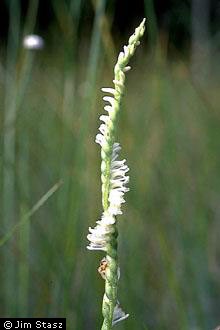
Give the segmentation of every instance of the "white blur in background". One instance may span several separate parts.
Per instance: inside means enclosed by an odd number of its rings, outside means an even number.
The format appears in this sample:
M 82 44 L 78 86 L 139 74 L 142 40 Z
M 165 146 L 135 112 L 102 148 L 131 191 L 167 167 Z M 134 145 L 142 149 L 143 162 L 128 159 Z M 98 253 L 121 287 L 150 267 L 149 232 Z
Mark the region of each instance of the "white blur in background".
M 38 35 L 32 34 L 30 35 L 26 35 L 23 40 L 23 46 L 25 49 L 34 50 L 42 49 L 44 46 L 44 42 L 43 38 Z

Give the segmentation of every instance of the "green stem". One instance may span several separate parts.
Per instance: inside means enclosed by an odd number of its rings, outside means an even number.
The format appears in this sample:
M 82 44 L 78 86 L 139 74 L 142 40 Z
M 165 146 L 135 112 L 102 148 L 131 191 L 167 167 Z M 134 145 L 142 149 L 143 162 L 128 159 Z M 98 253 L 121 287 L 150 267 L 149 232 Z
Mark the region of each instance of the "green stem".
M 118 267 L 117 244 L 117 239 L 118 233 L 117 229 L 116 224 L 113 225 L 114 231 L 112 235 L 110 242 L 107 247 L 106 258 L 108 267 L 107 265 L 105 276 L 106 276 L 105 285 L 105 293 L 103 299 L 102 311 L 103 317 L 104 318 L 101 330 L 108 330 L 112 329 L 112 322 L 114 309 L 117 301 L 117 295 L 118 273 Z
M 102 188 L 102 198 L 103 210 L 105 211 L 108 209 L 109 205 L 108 196 L 109 198 L 110 182 L 110 173 L 111 159 L 110 157 L 103 161 L 102 162 L 102 166 L 105 166 L 105 174 L 102 173 L 102 183 L 103 181 Z

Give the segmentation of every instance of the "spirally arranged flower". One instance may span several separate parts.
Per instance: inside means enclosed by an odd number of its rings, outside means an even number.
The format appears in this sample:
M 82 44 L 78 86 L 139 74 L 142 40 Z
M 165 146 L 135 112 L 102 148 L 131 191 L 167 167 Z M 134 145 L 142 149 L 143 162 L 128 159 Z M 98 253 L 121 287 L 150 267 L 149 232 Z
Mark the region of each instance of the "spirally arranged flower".
M 100 220 L 97 221 L 94 228 L 89 227 L 89 233 L 87 237 L 90 243 L 87 247 L 90 250 L 98 250 L 106 252 L 106 257 L 99 268 L 100 273 L 105 282 L 105 292 L 103 302 L 102 311 L 104 320 L 101 330 L 108 330 L 114 325 L 130 316 L 124 312 L 120 306 L 117 297 L 117 284 L 119 279 L 120 273 L 117 254 L 117 216 L 122 214 L 121 206 L 125 202 L 124 195 L 128 190 L 129 177 L 127 173 L 129 170 L 125 160 L 118 160 L 120 150 L 121 150 L 120 144 L 115 141 L 115 131 L 118 114 L 120 108 L 122 95 L 124 90 L 125 73 L 131 69 L 127 64 L 134 53 L 136 48 L 140 43 L 139 39 L 143 36 L 145 28 L 145 18 L 135 30 L 135 32 L 129 39 L 128 45 L 123 47 L 123 51 L 119 54 L 117 62 L 114 69 L 114 88 L 102 88 L 103 92 L 110 94 L 109 96 L 104 96 L 103 100 L 107 103 L 104 108 L 108 115 L 100 115 L 101 124 L 99 128 L 100 133 L 97 134 L 96 141 L 101 147 L 101 168 L 102 198 L 103 212 Z
M 124 197 L 124 193 L 130 190 L 126 186 L 129 181 L 129 176 L 126 175 L 129 169 L 124 160 L 120 161 L 116 160 L 118 157 L 118 152 L 120 149 L 119 143 L 114 143 L 112 155 L 111 160 L 110 173 L 110 188 L 108 202 L 109 200 L 109 206 L 107 210 L 102 214 L 101 220 L 97 221 L 97 224 L 95 228 L 89 228 L 90 233 L 87 237 L 91 244 L 87 248 L 90 250 L 101 250 L 106 251 L 108 243 L 110 239 L 110 234 L 114 232 L 112 226 L 116 221 L 116 215 L 122 214 L 121 208 L 121 204 L 125 202 Z

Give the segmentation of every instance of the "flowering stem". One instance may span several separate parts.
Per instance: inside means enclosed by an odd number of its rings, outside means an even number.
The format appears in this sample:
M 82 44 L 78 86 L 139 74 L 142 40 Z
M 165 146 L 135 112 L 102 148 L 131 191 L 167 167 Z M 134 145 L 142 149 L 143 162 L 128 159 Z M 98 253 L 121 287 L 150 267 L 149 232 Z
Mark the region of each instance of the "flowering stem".
M 109 202 L 110 185 L 111 173 L 110 169 L 111 165 L 111 158 L 109 154 L 112 153 L 115 124 L 120 107 L 124 89 L 125 77 L 125 72 L 131 68 L 126 66 L 133 55 L 136 48 L 139 44 L 139 40 L 144 31 L 145 18 L 140 25 L 135 31 L 135 34 L 130 37 L 128 46 L 124 48 L 124 52 L 120 53 L 114 69 L 115 77 L 113 81 L 115 87 L 113 92 L 114 98 L 114 102 L 110 102 L 114 110 L 109 113 L 110 120 L 109 120 L 107 129 L 108 135 L 108 143 L 106 148 L 102 147 L 101 154 L 102 160 L 101 169 L 105 168 L 101 177 L 102 181 L 103 207 L 104 211 L 108 210 Z M 106 258 L 108 266 L 106 271 L 105 288 L 105 293 L 103 299 L 102 311 L 104 320 L 101 330 L 108 330 L 112 329 L 112 322 L 114 309 L 116 305 L 117 299 L 118 273 L 117 241 L 117 230 L 116 223 L 114 223 L 114 232 L 111 236 L 106 252 Z
M 130 316 L 124 313 L 119 304 L 117 297 L 117 290 L 119 275 L 119 271 L 117 251 L 117 237 L 118 235 L 116 222 L 117 222 L 116 216 L 122 213 L 121 208 L 121 204 L 125 202 L 123 194 L 129 190 L 126 186 L 130 178 L 126 174 L 129 169 L 124 160 L 121 161 L 117 160 L 120 149 L 120 144 L 115 142 L 115 128 L 124 88 L 125 78 L 125 74 L 130 68 L 127 64 L 134 53 L 136 48 L 140 43 L 139 39 L 143 36 L 145 28 L 145 18 L 135 30 L 135 32 L 129 39 L 128 45 L 123 47 L 123 51 L 119 54 L 117 62 L 114 69 L 114 88 L 102 88 L 102 91 L 112 94 L 103 98 L 103 100 L 109 103 L 103 108 L 108 112 L 108 115 L 102 115 L 99 119 L 103 122 L 99 128 L 101 134 L 97 134 L 95 141 L 101 145 L 101 168 L 102 196 L 103 214 L 101 220 L 97 224 L 95 228 L 89 228 L 89 234 L 87 237 L 91 244 L 87 248 L 91 250 L 101 250 L 106 252 L 105 265 L 105 269 L 101 265 L 102 276 L 105 280 L 105 292 L 102 305 L 103 323 L 101 330 L 110 330 L 114 324 Z
M 114 309 L 117 301 L 117 292 L 118 272 L 118 268 L 117 245 L 117 238 L 118 234 L 117 230 L 116 223 L 112 226 L 114 227 L 114 232 L 112 235 L 110 243 L 107 247 L 106 256 L 108 267 L 106 270 L 105 277 L 105 293 L 103 298 L 102 311 L 103 317 L 104 319 L 103 324 L 101 330 L 107 330 L 112 329 L 112 322 Z

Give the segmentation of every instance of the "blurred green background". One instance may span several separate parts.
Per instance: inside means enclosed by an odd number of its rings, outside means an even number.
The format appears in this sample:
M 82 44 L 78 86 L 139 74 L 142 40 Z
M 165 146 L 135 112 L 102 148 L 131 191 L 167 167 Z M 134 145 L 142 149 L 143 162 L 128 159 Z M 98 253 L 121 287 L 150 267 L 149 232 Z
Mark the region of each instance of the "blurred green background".
M 123 215 L 119 220 L 119 254 L 121 269 L 119 288 L 119 298 L 124 310 L 130 314 L 129 319 L 119 324 L 117 329 L 170 330 L 183 329 L 198 330 L 215 328 L 220 322 L 220 177 L 219 173 L 220 163 L 219 61 L 220 39 L 219 24 L 220 8 L 219 1 L 200 0 L 182 1 L 137 1 L 131 5 L 124 1 L 91 0 L 53 1 L 21 1 L 13 0 L 1 2 L 0 93 L 0 198 L 1 202 L 0 253 L 0 317 L 66 317 L 69 330 L 95 330 L 102 326 L 101 306 L 104 283 L 96 271 L 103 254 L 86 250 L 88 229 L 101 216 L 100 148 L 93 142 L 99 126 L 98 117 L 103 111 L 101 87 L 111 87 L 116 56 L 143 17 L 147 17 L 147 31 L 131 63 L 132 69 L 127 75 L 127 85 L 118 127 L 118 138 L 122 145 L 122 157 L 126 157 L 130 170 L 130 191 L 127 195 Z M 31 51 L 22 47 L 23 37 L 30 33 L 38 33 L 44 38 L 45 46 L 42 50 Z

